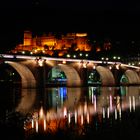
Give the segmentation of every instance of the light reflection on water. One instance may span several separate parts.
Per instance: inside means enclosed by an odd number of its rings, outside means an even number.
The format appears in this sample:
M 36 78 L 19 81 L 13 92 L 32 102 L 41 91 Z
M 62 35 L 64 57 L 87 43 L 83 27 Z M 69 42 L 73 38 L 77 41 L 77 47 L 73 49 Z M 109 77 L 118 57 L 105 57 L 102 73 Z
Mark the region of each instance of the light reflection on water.
M 59 127 L 64 130 L 70 127 L 75 123 L 80 128 L 88 124 L 94 126 L 97 130 L 105 122 L 107 122 L 108 127 L 111 127 L 115 121 L 121 121 L 127 118 L 122 114 L 129 113 L 134 113 L 137 109 L 140 104 L 140 97 L 139 95 L 140 91 L 140 87 L 132 86 L 128 87 L 96 87 L 70 88 L 68 87 L 48 88 L 40 90 L 32 89 L 22 89 L 21 92 L 19 90 L 19 98 L 15 98 L 16 94 L 13 92 L 13 101 L 9 100 L 11 106 L 12 104 L 14 110 L 24 115 L 31 115 L 24 121 L 24 127 L 25 131 L 33 130 L 35 133 L 40 131 L 51 132 L 56 132 Z M 82 129 L 78 129 L 78 132 Z M 11 96 L 11 92 L 9 95 Z
M 122 118 L 123 111 L 129 110 L 129 112 L 135 112 L 136 108 L 139 106 L 140 102 L 139 91 L 139 87 L 129 87 L 99 87 L 77 88 L 68 88 L 64 87 L 54 88 L 47 88 L 44 93 L 42 97 L 42 101 L 40 103 L 38 100 L 39 105 L 35 106 L 37 107 L 36 109 L 33 105 L 32 108 L 32 116 L 28 122 L 27 124 L 25 120 L 25 130 L 34 129 L 35 129 L 36 132 L 41 131 L 48 131 L 48 129 L 52 131 L 56 131 L 56 127 L 57 128 L 61 126 L 57 126 L 58 122 L 63 121 L 63 127 L 65 127 L 74 123 L 78 126 L 84 125 L 85 123 L 88 124 L 93 123 L 93 119 L 96 115 L 97 118 L 95 119 L 97 119 L 95 123 L 103 123 L 103 121 L 107 119 L 112 121 L 113 118 L 114 122 L 116 120 L 121 120 Z M 31 104 L 29 106 L 31 109 Z M 36 100 L 31 100 L 34 101 Z M 52 124 L 54 125 L 49 125 Z

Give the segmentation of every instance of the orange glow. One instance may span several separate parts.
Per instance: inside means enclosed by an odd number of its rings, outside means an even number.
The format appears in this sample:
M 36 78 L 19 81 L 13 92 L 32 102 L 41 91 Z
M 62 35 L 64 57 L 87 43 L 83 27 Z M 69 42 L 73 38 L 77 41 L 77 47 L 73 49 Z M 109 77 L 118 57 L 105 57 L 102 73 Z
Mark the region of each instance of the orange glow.
M 96 48 L 96 52 L 97 52 L 101 51 L 101 48 Z
M 46 119 L 44 119 L 44 132 L 46 129 Z
M 41 118 L 45 117 L 44 116 L 43 108 L 42 106 L 39 112 L 40 119 Z
M 10 52 L 17 52 L 28 51 L 36 53 L 40 53 L 43 52 L 45 54 L 53 55 L 54 53 L 55 52 L 51 53 L 47 51 L 62 50 L 64 51 L 62 52 L 61 52 L 57 55 L 62 56 L 68 52 L 64 50 L 69 50 L 73 45 L 73 48 L 72 49 L 76 51 L 80 50 L 81 51 L 89 51 L 91 50 L 91 46 L 88 43 L 87 33 L 69 33 L 65 35 L 62 35 L 60 39 L 58 39 L 53 35 L 51 35 L 51 34 L 39 37 L 32 37 L 32 33 L 29 31 L 25 31 L 24 34 L 23 44 L 18 44 L 15 49 Z
M 76 36 L 79 37 L 83 37 L 87 36 L 87 33 L 77 33 Z

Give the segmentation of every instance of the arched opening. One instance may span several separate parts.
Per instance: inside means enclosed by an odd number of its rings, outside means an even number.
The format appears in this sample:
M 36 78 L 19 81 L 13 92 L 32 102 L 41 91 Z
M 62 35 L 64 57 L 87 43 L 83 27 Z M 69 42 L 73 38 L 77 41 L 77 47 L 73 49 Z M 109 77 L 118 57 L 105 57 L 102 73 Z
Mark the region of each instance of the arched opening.
M 67 82 L 67 78 L 65 74 L 61 69 L 57 67 L 54 67 L 49 71 L 48 76 L 48 83 L 51 84 L 55 84 L 66 85 Z
M 126 70 L 124 74 L 122 76 L 120 80 L 120 84 L 124 85 L 125 84 L 140 84 L 140 79 L 138 75 L 135 71 L 131 70 Z
M 128 79 L 126 75 L 122 75 L 121 80 L 120 78 L 120 83 L 123 84 L 129 83 Z
M 49 83 L 53 82 L 51 83 L 54 84 L 62 84 L 62 83 L 67 85 L 68 86 L 79 86 L 81 85 L 81 81 L 80 77 L 78 73 L 73 67 L 66 65 L 61 64 L 61 65 L 56 66 L 52 68 L 48 75 L 49 82 L 48 80 Z
M 102 66 L 97 66 L 96 69 L 93 70 L 90 74 L 88 78 L 88 82 L 90 82 L 94 84 L 100 84 L 104 86 L 108 86 L 109 85 L 110 86 L 115 84 L 115 80 L 113 75 L 111 71 L 108 69 Z
M 101 85 L 101 81 L 100 76 L 96 69 L 94 69 L 88 73 L 88 84 L 90 84 L 93 85 L 91 84 L 96 85 Z
M 0 64 L 0 86 L 1 88 L 5 88 L 10 87 L 8 88 L 15 87 L 21 87 L 21 78 L 19 74 L 13 67 L 8 64 L 4 63 Z
M 30 70 L 29 69 L 29 68 L 22 64 L 15 62 L 8 61 L 4 62 L 6 63 L 13 67 L 19 74 L 21 78 L 21 84 L 22 88 L 35 88 L 36 86 L 36 81 L 34 76 Z

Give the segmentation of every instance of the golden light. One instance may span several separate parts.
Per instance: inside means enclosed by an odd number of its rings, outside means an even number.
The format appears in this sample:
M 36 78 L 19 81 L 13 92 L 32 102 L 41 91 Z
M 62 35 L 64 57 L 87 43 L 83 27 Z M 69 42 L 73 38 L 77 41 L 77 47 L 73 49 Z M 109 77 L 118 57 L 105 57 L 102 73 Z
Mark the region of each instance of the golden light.
M 96 66 L 94 64 L 93 69 L 96 69 Z
M 110 71 L 112 68 L 110 65 L 109 67 Z
M 89 123 L 89 113 L 87 111 L 87 123 Z
M 66 61 L 64 60 L 61 62 L 64 64 L 66 64 Z
M 75 111 L 75 123 L 77 123 L 77 114 L 78 116 L 76 109 Z
M 77 33 L 76 36 L 79 37 L 83 37 L 87 36 L 87 33 Z
M 68 117 L 68 122 L 70 125 L 71 120 L 71 116 L 69 112 Z
M 68 116 L 67 115 L 67 109 L 68 108 L 64 107 L 64 117 Z
M 38 120 L 36 120 L 36 132 L 38 132 Z
M 40 59 L 38 61 L 39 66 L 42 67 L 43 65 L 44 60 Z
M 34 120 L 32 118 L 32 128 L 34 128 Z
M 42 106 L 39 112 L 39 117 L 42 118 L 44 117 L 43 107 Z
M 46 119 L 44 117 L 44 132 L 46 129 Z
M 119 65 L 116 65 L 116 69 L 120 70 L 119 69 Z

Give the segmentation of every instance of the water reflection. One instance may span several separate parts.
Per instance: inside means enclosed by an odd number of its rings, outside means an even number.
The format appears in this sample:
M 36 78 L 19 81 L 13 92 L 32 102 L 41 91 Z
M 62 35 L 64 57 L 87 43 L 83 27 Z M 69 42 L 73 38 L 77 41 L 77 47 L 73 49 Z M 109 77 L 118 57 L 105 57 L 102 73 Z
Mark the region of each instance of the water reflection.
M 35 104 L 36 94 L 36 89 L 22 89 L 21 92 L 21 98 L 19 103 L 16 108 L 16 111 L 21 113 L 24 114 L 28 113 L 29 112 L 33 109 L 33 105 Z
M 24 126 L 25 134 L 37 134 L 42 132 L 46 134 L 51 133 L 56 134 L 60 129 L 64 132 L 68 131 L 74 133 L 79 136 L 86 133 L 87 128 L 90 128 L 92 134 L 96 132 L 101 132 L 111 129 L 108 131 L 115 129 L 114 134 L 116 131 L 114 126 L 120 124 L 118 128 L 122 127 L 122 131 L 123 130 L 122 126 L 126 126 L 130 123 L 137 120 L 137 122 L 133 123 L 129 129 L 134 126 L 139 125 L 140 107 L 139 109 L 140 101 L 140 87 L 131 86 L 125 87 L 102 87 L 98 87 L 74 88 L 64 87 L 40 89 L 16 89 L 5 91 L 4 94 L 1 94 L 1 112 L 8 110 L 9 113 L 11 109 L 18 112 L 24 116 L 25 120 L 22 121 L 22 129 Z M 18 121 L 17 116 L 16 118 L 11 116 L 11 119 L 4 121 L 7 122 L 11 121 L 13 126 L 14 120 Z M 138 113 L 138 116 L 134 118 L 134 114 Z M 5 116 L 5 111 L 2 115 L 0 116 Z M 19 123 L 16 124 L 19 125 Z
M 45 95 L 46 99 L 44 99 L 45 104 L 39 108 L 34 112 L 32 112 L 32 116 L 28 122 L 27 124 L 25 121 L 25 125 L 24 127 L 27 132 L 29 129 L 33 129 L 37 132 L 43 131 L 48 132 L 55 132 L 59 129 L 57 128 L 65 129 L 69 128 L 72 124 L 76 124 L 78 128 L 79 127 L 83 126 L 86 124 L 91 124 L 95 123 L 94 126 L 96 123 L 96 126 L 104 122 L 104 120 L 110 120 L 112 123 L 112 120 L 116 121 L 118 120 L 122 120 L 122 115 L 124 111 L 135 112 L 136 108 L 136 107 L 140 105 L 140 99 L 139 94 L 140 88 L 138 87 L 133 87 L 99 87 L 77 88 L 68 88 L 64 87 L 58 88 L 52 88 L 46 89 Z M 34 98 L 32 97 L 33 100 L 31 104 L 28 105 L 28 107 L 22 108 L 23 103 L 26 101 L 22 101 L 20 106 L 22 109 L 21 110 L 25 109 L 25 110 L 33 105 L 34 100 L 35 96 Z M 45 107 L 48 106 L 50 107 Z

